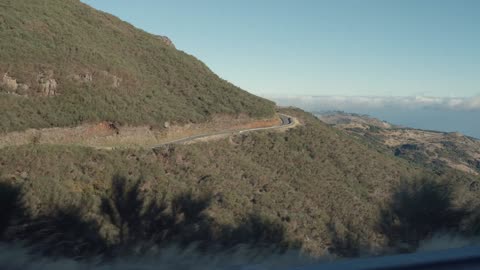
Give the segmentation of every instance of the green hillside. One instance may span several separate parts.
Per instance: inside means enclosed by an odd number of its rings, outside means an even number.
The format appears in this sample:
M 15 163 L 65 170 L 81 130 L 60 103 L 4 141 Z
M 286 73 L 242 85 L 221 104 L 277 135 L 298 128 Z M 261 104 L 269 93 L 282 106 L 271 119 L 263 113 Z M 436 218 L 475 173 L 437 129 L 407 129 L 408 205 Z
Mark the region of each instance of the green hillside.
M 253 117 L 264 117 L 274 115 L 274 103 L 250 94 L 221 79 L 196 58 L 176 49 L 162 37 L 152 35 L 136 28 L 112 16 L 95 10 L 77 0 L 1 0 L 0 5 L 0 107 L 2 111 L 0 118 L 0 131 L 8 131 L 57 126 L 73 126 L 86 122 L 105 120 L 127 124 L 161 126 L 166 121 L 174 123 L 198 122 L 207 121 L 213 114 L 247 114 Z
M 421 169 L 412 167 L 400 159 L 387 156 L 360 144 L 350 137 L 323 124 L 312 116 L 298 111 L 286 111 L 303 119 L 305 126 L 290 130 L 286 133 L 272 132 L 261 132 L 235 136 L 230 139 L 190 145 L 165 147 L 154 151 L 138 150 L 101 151 L 87 148 L 52 146 L 30 146 L 0 149 L 0 170 L 5 181 L 21 184 L 28 210 L 35 216 L 45 214 L 59 207 L 81 205 L 86 217 L 102 220 L 98 214 L 103 196 L 111 191 L 111 180 L 117 175 L 133 181 L 140 179 L 142 192 L 164 196 L 170 200 L 186 193 L 202 198 L 209 198 L 211 203 L 202 214 L 206 214 L 216 234 L 222 226 L 236 227 L 254 214 L 282 229 L 282 243 L 300 245 L 311 254 L 322 254 L 328 247 L 336 254 L 353 255 L 358 248 L 370 249 L 383 247 L 386 239 L 376 228 L 381 209 L 402 178 L 412 178 L 423 173 Z M 115 235 L 117 230 L 110 225 L 111 221 L 102 221 L 102 233 Z M 245 234 L 245 239 L 259 233 Z M 275 237 L 267 238 L 268 241 L 278 241 Z
M 162 146 L 155 149 L 121 149 L 105 150 L 76 146 L 39 144 L 37 136 L 23 146 L 10 146 L 0 149 L 0 245 L 27 246 L 33 254 L 93 261 L 146 254 L 175 244 L 182 248 L 193 244 L 202 252 L 211 249 L 229 252 L 240 245 L 271 251 L 300 249 L 308 255 L 320 256 L 327 253 L 345 256 L 416 250 L 421 240 L 430 238 L 436 231 L 474 234 L 480 232 L 480 211 L 473 211 L 478 205 L 479 179 L 448 171 L 438 175 L 421 166 L 386 153 L 383 148 L 325 124 L 312 115 L 297 109 L 285 108 L 278 110 L 299 120 L 300 124 L 285 130 L 258 130 L 191 144 Z M 175 49 L 166 38 L 148 34 L 107 14 L 96 11 L 76 0 L 0 0 L 0 132 L 6 132 L 26 129 L 76 125 L 104 120 L 126 125 L 148 125 L 161 128 L 165 122 L 178 123 L 205 122 L 217 114 L 247 114 L 254 118 L 272 117 L 276 110 L 274 103 L 254 96 L 222 80 L 195 58 Z

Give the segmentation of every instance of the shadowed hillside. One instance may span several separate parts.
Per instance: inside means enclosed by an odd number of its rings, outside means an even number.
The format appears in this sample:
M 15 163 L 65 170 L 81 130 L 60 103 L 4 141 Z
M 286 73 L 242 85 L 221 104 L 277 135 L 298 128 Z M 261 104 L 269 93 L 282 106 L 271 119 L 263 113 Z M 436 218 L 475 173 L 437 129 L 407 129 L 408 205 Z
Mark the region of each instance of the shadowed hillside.
M 268 117 L 274 114 L 274 103 L 248 93 L 221 79 L 194 57 L 178 50 L 164 38 L 146 33 L 112 16 L 95 10 L 77 0 L 5 0 L 0 3 L 0 107 L 3 112 L 0 117 L 0 131 L 8 131 L 57 126 L 74 126 L 85 122 L 112 121 L 124 124 L 147 125 L 162 127 L 165 122 L 182 123 L 207 121 L 214 114 L 245 114 L 255 117 Z
M 144 255 L 156 248 L 165 248 L 176 246 L 183 250 L 194 247 L 199 252 L 219 253 L 242 246 L 260 251 L 283 253 L 289 249 L 298 249 L 300 244 L 286 240 L 284 225 L 253 213 L 248 215 L 236 225 L 219 224 L 207 212 L 212 200 L 212 196 L 189 193 L 181 193 L 170 199 L 163 196 L 157 197 L 154 192 L 145 190 L 142 186 L 146 183 L 142 180 L 130 180 L 116 174 L 111 181 L 111 187 L 101 196 L 99 204 L 90 204 L 82 198 L 68 203 L 54 199 L 50 206 L 34 213 L 28 197 L 28 187 L 1 182 L 0 187 L 0 194 L 5 195 L 2 199 L 0 216 L 2 221 L 0 229 L 0 244 L 11 243 L 20 243 L 36 254 L 56 258 L 63 257 L 80 260 L 98 257 L 109 259 L 135 255 Z
M 379 224 L 380 229 L 387 237 L 389 245 L 401 251 L 414 251 L 418 248 L 421 241 L 432 238 L 437 233 L 450 233 L 454 234 L 465 233 L 470 233 L 476 225 L 472 223 L 462 227 L 462 223 L 467 220 L 472 216 L 472 212 L 464 205 L 458 205 L 458 199 L 459 195 L 456 191 L 456 185 L 443 181 L 439 181 L 427 178 L 404 181 L 399 184 L 390 201 L 386 208 L 382 210 L 380 217 Z
M 111 232 L 124 227 L 119 220 L 112 200 L 101 200 L 111 189 L 110 179 L 116 174 L 123 175 L 128 179 L 144 179 L 139 189 L 155 193 L 160 199 L 164 197 L 169 201 L 181 194 L 192 193 L 201 197 L 209 193 L 210 204 L 206 212 L 216 223 L 234 227 L 247 221 L 252 213 L 264 220 L 283 225 L 286 242 L 299 242 L 307 253 L 322 255 L 328 250 L 344 254 L 337 249 L 345 237 L 361 241 L 366 250 L 380 248 L 384 242 L 383 236 L 375 229 L 381 209 L 402 177 L 411 177 L 422 172 L 419 168 L 412 167 L 401 159 L 387 156 L 357 142 L 342 132 L 329 127 L 310 115 L 296 110 L 281 111 L 298 118 L 304 125 L 284 132 L 266 131 L 237 135 L 216 141 L 189 145 L 167 146 L 153 150 L 118 150 L 108 151 L 77 147 L 38 145 L 5 148 L 0 150 L 0 167 L 3 177 L 18 183 L 24 183 L 27 190 L 25 199 L 35 213 L 40 213 L 53 202 L 60 205 L 69 205 L 78 200 L 85 200 L 95 208 L 99 208 L 103 203 L 106 211 L 111 213 L 108 223 L 112 223 Z M 233 237 L 247 232 L 232 231 L 229 235 Z M 128 207 L 136 207 L 133 199 Z M 110 195 L 117 198 L 123 192 Z M 257 226 L 258 221 L 252 220 L 252 225 Z

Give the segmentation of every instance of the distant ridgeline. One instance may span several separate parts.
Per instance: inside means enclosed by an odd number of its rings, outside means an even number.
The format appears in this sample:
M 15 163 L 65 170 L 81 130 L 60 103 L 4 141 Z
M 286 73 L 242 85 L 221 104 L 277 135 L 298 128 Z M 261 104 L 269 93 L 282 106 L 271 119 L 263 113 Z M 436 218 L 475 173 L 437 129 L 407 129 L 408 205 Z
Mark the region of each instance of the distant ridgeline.
M 151 35 L 113 16 L 95 10 L 77 0 L 3 0 L 0 11 L 0 107 L 2 111 L 0 118 L 0 131 L 8 131 L 57 126 L 73 126 L 81 123 L 106 120 L 127 124 L 139 124 L 156 125 L 168 121 L 174 123 L 201 122 L 209 120 L 213 114 L 246 114 L 256 118 L 272 116 L 274 112 L 274 103 L 248 93 L 220 78 L 205 65 L 194 57 L 176 49 L 169 37 Z
M 455 132 L 452 133 L 428 130 L 416 129 L 394 125 L 384 121 L 364 115 L 346 113 L 342 112 L 329 112 L 329 113 L 316 114 L 321 120 L 339 129 L 344 130 L 360 139 L 364 142 L 384 149 L 396 156 L 401 157 L 424 166 L 430 167 L 437 171 L 442 171 L 449 168 L 465 172 L 476 176 L 480 175 L 480 140 Z

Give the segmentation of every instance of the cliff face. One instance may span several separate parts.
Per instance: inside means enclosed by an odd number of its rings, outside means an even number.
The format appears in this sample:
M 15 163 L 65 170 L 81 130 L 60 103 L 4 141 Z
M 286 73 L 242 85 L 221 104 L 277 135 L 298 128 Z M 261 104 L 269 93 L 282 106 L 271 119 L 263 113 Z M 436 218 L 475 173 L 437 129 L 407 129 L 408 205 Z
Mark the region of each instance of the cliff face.
M 160 36 L 162 35 L 158 36 L 157 37 L 164 42 L 167 46 L 171 46 L 171 47 L 175 48 L 175 46 L 171 39 L 166 36 Z

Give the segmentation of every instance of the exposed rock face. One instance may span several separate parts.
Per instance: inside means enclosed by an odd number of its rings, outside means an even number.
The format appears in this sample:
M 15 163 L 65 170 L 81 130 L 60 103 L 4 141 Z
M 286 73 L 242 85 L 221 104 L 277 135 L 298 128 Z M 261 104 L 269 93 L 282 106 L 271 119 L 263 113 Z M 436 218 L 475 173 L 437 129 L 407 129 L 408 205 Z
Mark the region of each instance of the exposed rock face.
M 56 80 L 52 79 L 47 79 L 40 82 L 40 87 L 41 93 L 45 96 L 52 96 L 56 95 L 57 85 L 57 84 Z
M 76 75 L 78 76 L 78 80 L 83 82 L 88 83 L 93 81 L 93 75 L 90 73 L 84 73 L 86 74 Z
M 72 78 L 76 81 L 86 83 L 92 82 L 93 80 L 93 75 L 90 73 L 86 73 L 82 74 L 76 74 L 71 77 Z
M 171 40 L 171 38 L 170 40 L 167 36 L 163 36 L 159 35 L 156 37 L 158 38 L 164 42 L 165 44 L 174 48 L 175 48 L 175 46 Z
M 5 73 L 0 81 L 0 86 L 2 86 L 11 94 L 22 95 L 27 96 L 35 93 L 29 92 L 30 86 L 26 84 L 22 83 L 18 83 L 16 79 L 12 77 Z M 46 75 L 40 72 L 37 76 L 37 79 L 39 88 L 38 89 L 40 94 L 44 96 L 53 96 L 57 94 L 58 84 L 56 80 L 52 78 L 53 72 L 49 72 L 49 75 Z
M 451 136 L 451 137 L 458 138 L 463 137 L 463 134 L 459 132 L 452 132 L 447 134 Z
M 16 91 L 18 87 L 18 85 L 17 80 L 9 76 L 8 77 L 8 73 L 5 73 L 3 76 L 1 83 L 0 81 L 0 85 L 1 85 L 8 89 L 6 90 Z
M 28 84 L 18 83 L 16 79 L 12 77 L 11 77 L 7 75 L 9 74 L 5 73 L 0 81 L 0 86 L 3 86 L 8 92 L 8 93 L 12 94 L 27 95 L 28 93 L 29 88 L 30 88 Z
M 112 88 L 119 88 L 121 84 L 122 80 L 123 79 L 106 71 L 102 71 L 101 70 L 100 75 L 104 77 L 105 79 L 110 80 Z
M 112 75 L 112 86 L 113 88 L 117 88 L 121 86 L 120 85 L 122 81 L 122 79 L 121 78 L 114 75 Z
M 83 74 L 81 77 L 82 80 L 86 82 L 92 82 L 93 80 L 93 75 L 88 73 L 87 74 Z
M 69 79 L 70 78 L 77 82 L 84 83 L 90 83 L 94 81 L 99 81 L 108 83 L 114 88 L 119 88 L 122 82 L 122 78 L 112 74 L 107 71 L 90 71 L 80 74 L 74 74 L 69 76 Z
M 58 85 L 56 80 L 47 75 L 42 74 L 38 74 L 38 81 L 41 95 L 46 96 L 55 96 L 57 93 L 57 89 Z
M 19 92 L 21 94 L 26 94 L 26 93 L 29 89 L 30 88 L 29 85 L 25 84 L 18 84 L 17 92 Z

